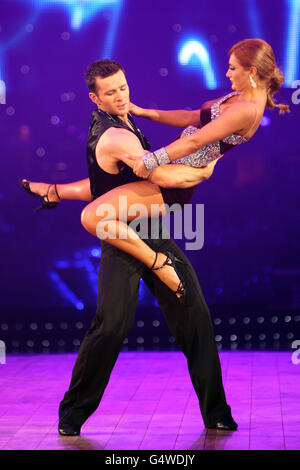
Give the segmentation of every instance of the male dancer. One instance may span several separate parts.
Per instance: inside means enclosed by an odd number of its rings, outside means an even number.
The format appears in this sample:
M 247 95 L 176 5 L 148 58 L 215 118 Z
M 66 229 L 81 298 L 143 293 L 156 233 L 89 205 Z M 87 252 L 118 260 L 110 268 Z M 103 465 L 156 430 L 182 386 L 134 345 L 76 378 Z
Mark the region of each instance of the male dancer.
M 159 239 L 144 238 L 145 242 L 156 252 L 169 251 L 186 263 L 186 268 L 182 275 L 188 290 L 187 298 L 184 304 L 179 303 L 170 289 L 150 270 L 136 259 L 101 240 L 102 253 L 98 281 L 98 291 L 97 310 L 90 329 L 82 342 L 73 371 L 69 388 L 60 404 L 58 430 L 61 435 L 70 436 L 79 435 L 81 427 L 87 419 L 98 407 L 123 342 L 134 323 L 134 316 L 138 300 L 138 285 L 141 277 L 155 296 L 171 331 L 188 360 L 188 369 L 198 398 L 205 427 L 230 431 L 238 429 L 232 417 L 230 408 L 227 404 L 222 383 L 221 369 L 209 312 L 195 273 L 189 261 L 172 239 L 163 238 L 163 227 L 158 220 L 159 226 Z M 91 195 L 93 199 L 120 185 L 139 180 L 127 166 L 119 162 L 119 157 L 125 153 L 137 155 L 141 146 L 147 151 L 150 147 L 142 132 L 138 129 L 128 114 L 129 106 L 129 90 L 122 65 L 110 60 L 101 60 L 91 64 L 86 74 L 86 81 L 90 92 L 89 96 L 98 107 L 92 114 L 87 147 L 87 153 Z M 182 174 L 182 187 L 185 187 L 185 181 L 192 181 L 196 184 L 210 176 L 208 170 L 185 167 Z M 179 200 L 183 203 L 190 197 L 189 189 L 175 189 Z M 170 170 L 161 174 L 162 182 L 170 186 Z

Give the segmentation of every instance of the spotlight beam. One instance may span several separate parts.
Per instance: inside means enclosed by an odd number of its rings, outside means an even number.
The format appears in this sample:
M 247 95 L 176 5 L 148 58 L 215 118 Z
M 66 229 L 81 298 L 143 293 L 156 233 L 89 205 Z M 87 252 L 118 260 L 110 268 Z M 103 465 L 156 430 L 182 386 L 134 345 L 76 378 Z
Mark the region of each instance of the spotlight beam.
M 203 73 L 206 85 L 208 89 L 216 89 L 217 85 L 213 69 L 211 65 L 209 54 L 207 49 L 200 41 L 196 40 L 188 40 L 182 47 L 179 52 L 178 56 L 178 60 L 181 65 L 186 66 L 190 64 L 191 66 L 196 67 Z

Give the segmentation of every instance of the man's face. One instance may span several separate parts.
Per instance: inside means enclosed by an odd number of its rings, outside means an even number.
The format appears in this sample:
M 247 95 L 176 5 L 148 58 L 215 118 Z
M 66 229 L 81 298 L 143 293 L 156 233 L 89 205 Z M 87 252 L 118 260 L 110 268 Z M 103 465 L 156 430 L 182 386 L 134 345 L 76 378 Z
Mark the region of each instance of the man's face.
M 102 110 L 110 114 L 122 116 L 126 115 L 129 111 L 129 105 L 130 101 L 129 96 L 129 90 L 125 75 L 121 69 L 116 73 L 106 78 L 96 77 L 95 82 L 97 93 L 95 101 Z

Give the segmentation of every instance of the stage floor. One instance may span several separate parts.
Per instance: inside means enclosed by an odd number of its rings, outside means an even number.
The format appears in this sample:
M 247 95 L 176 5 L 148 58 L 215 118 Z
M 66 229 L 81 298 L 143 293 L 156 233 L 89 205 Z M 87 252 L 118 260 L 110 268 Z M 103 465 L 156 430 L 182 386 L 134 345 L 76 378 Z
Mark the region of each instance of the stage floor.
M 227 400 L 231 407 L 233 416 L 239 425 L 238 431 L 230 433 L 212 430 L 205 430 L 194 391 L 189 377 L 185 358 L 180 352 L 124 352 L 120 354 L 99 408 L 82 427 L 81 437 L 60 437 L 57 432 L 58 419 L 57 414 L 58 405 L 68 386 L 76 354 L 7 356 L 5 364 L 0 364 L 0 449 L 5 450 L 143 450 L 199 450 L 203 449 L 270 450 L 300 450 L 300 364 L 292 363 L 292 352 L 228 351 L 221 351 L 220 355 Z

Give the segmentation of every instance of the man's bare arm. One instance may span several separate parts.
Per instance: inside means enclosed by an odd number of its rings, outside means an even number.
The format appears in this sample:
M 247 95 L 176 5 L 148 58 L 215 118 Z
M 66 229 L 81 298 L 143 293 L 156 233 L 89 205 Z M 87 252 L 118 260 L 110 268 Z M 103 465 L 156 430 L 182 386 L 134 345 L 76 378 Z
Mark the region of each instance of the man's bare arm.
M 122 161 L 132 168 L 134 163 L 134 162 L 125 159 L 124 154 L 130 154 L 132 151 L 137 152 L 136 155 L 141 156 L 148 152 L 143 149 L 143 148 L 138 138 L 131 132 L 125 129 L 112 127 L 107 130 L 100 138 L 96 147 L 96 158 L 100 167 L 105 170 L 109 167 L 115 166 L 120 161 Z
M 143 148 L 138 138 L 131 132 L 124 129 L 114 128 L 110 128 L 100 137 L 96 150 L 96 155 L 98 163 L 104 170 L 108 171 L 112 164 L 116 165 L 117 161 L 122 161 L 127 164 L 132 168 L 135 161 L 127 159 L 124 155 L 129 154 L 138 156 L 147 153 Z M 162 187 L 169 188 L 186 188 L 194 186 L 209 178 L 213 171 L 216 161 L 203 168 L 195 168 L 184 165 L 175 164 L 169 165 L 164 165 L 157 168 L 149 175 L 149 181 Z
M 149 175 L 148 180 L 162 187 L 169 188 L 187 188 L 192 187 L 210 178 L 213 172 L 218 159 L 208 164 L 206 167 L 200 168 L 196 168 L 189 166 L 179 164 L 165 165 L 160 166 L 153 170 Z

